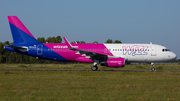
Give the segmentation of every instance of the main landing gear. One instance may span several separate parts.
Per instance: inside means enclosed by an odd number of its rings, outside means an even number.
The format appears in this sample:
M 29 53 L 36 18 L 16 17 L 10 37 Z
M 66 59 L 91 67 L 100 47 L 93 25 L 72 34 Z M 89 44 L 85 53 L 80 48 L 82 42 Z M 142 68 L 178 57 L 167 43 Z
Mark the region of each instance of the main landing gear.
M 99 60 L 94 60 L 94 63 L 92 67 L 91 66 L 92 71 L 97 71 L 98 69 L 97 65 L 99 62 Z
M 92 71 L 97 71 L 98 69 L 97 65 L 91 67 Z
M 155 71 L 154 64 L 152 61 L 151 66 L 151 70 L 152 72 Z

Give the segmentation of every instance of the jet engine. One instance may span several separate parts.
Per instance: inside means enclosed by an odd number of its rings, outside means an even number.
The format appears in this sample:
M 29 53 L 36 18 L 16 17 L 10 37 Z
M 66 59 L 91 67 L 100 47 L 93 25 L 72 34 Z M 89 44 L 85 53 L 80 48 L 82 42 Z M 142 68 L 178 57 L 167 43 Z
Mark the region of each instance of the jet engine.
M 123 58 L 108 58 L 107 60 L 100 62 L 101 67 L 102 66 L 113 67 L 124 67 L 125 65 L 125 59 Z

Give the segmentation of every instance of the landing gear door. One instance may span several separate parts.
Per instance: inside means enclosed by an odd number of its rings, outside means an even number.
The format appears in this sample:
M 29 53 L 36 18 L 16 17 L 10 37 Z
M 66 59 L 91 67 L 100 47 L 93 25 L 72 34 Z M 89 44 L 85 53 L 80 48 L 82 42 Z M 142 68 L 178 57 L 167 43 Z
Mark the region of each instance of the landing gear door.
M 43 45 L 38 45 L 37 48 L 37 55 L 42 55 L 42 53 Z
M 157 47 L 153 46 L 151 48 L 151 56 L 156 56 L 156 48 Z

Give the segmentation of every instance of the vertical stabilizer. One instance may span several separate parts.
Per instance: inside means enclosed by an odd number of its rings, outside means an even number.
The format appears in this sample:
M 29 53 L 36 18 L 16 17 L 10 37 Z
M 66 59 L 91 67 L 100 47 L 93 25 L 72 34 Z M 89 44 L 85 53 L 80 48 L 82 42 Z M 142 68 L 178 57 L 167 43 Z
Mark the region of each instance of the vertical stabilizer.
M 41 43 L 35 39 L 35 38 L 24 25 L 18 18 L 17 16 L 8 16 L 8 18 L 11 30 L 12 36 L 13 36 L 14 44 L 28 44 L 33 43 L 31 44 L 37 43 Z

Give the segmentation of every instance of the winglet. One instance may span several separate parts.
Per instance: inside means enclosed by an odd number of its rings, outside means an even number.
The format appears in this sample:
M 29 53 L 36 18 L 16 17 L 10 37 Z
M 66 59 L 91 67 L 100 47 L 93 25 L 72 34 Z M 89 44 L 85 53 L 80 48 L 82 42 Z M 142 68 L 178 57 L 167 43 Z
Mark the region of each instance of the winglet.
M 63 38 L 68 47 L 69 48 L 74 49 L 74 48 L 70 43 L 64 36 Z

